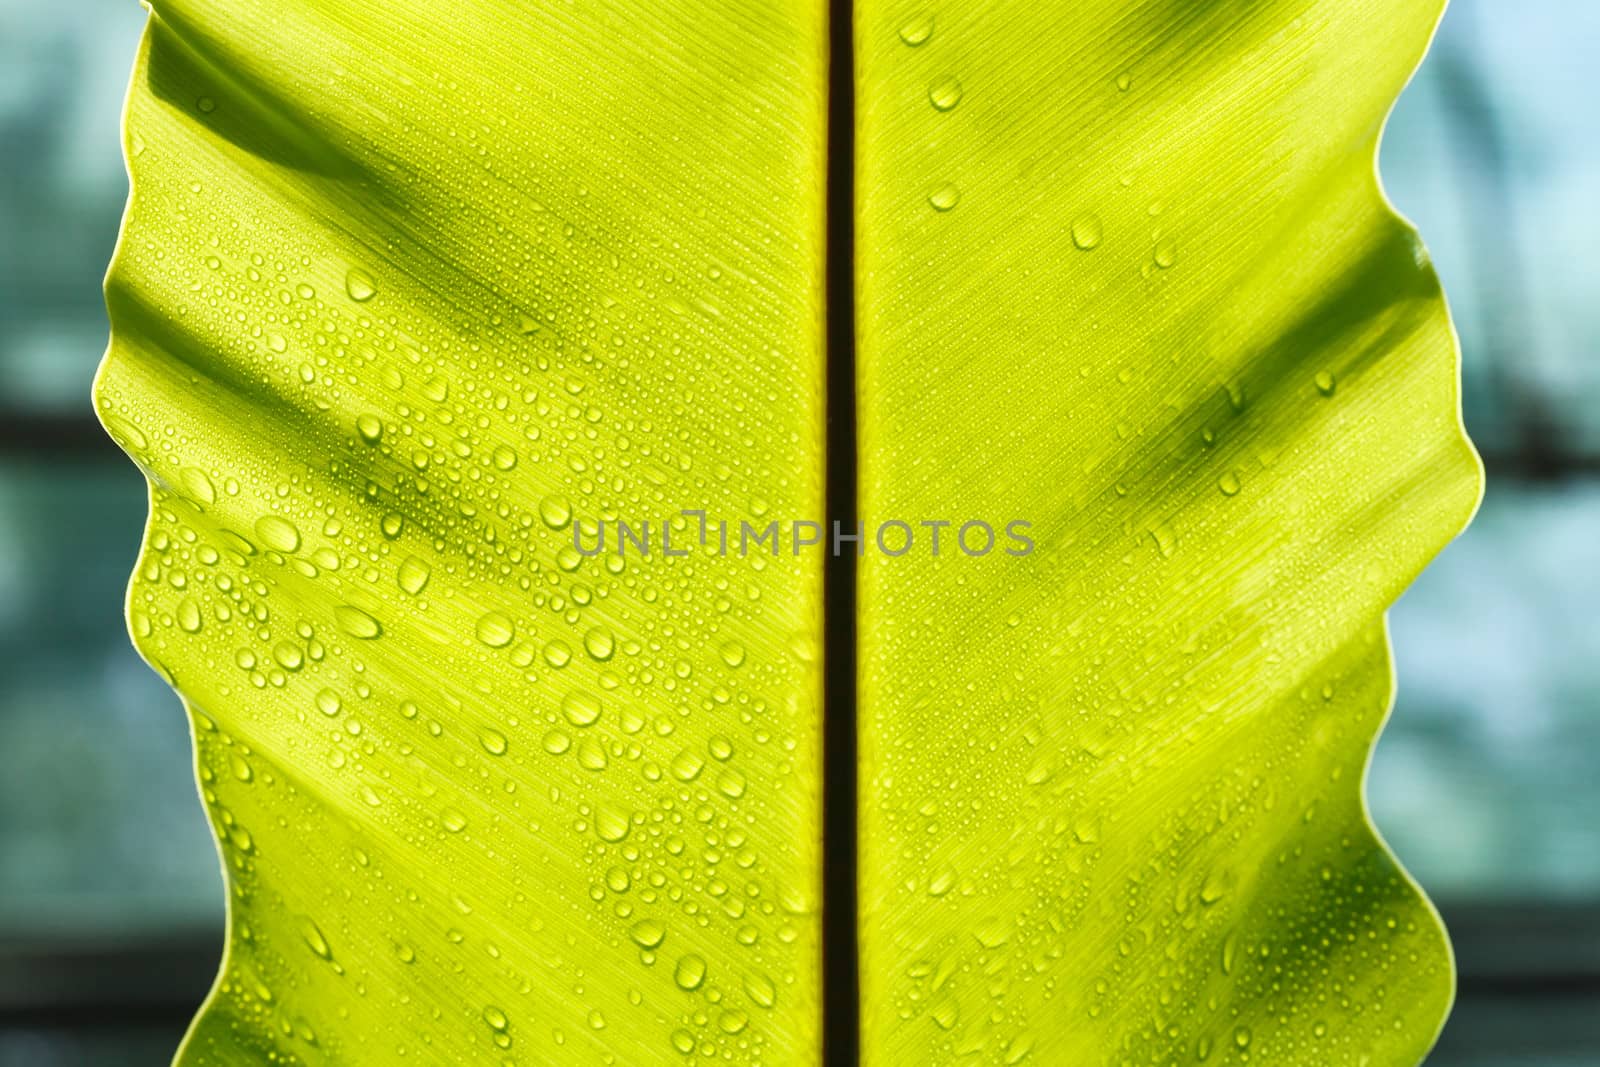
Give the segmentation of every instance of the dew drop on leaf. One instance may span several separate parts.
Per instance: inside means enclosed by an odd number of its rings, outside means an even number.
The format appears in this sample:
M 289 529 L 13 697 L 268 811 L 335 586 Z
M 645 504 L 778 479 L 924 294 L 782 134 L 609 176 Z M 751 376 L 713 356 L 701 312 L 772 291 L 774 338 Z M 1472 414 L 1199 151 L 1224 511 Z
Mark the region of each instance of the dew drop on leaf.
M 776 998 L 776 989 L 774 984 L 767 976 L 757 973 L 753 973 L 745 977 L 744 987 L 747 995 L 752 1002 L 761 1007 L 770 1009 L 774 1006 Z
M 604 807 L 596 814 L 595 825 L 597 835 L 603 840 L 610 843 L 619 843 L 627 838 L 631 829 L 631 824 L 627 813 L 611 807 Z
M 935 211 L 943 213 L 951 210 L 959 203 L 961 196 L 960 190 L 952 183 L 944 183 L 933 190 L 928 196 L 928 203 Z
M 397 582 L 402 591 L 410 595 L 418 595 L 428 582 L 431 572 L 431 567 L 427 562 L 415 556 L 410 556 L 401 563 L 397 573 Z
M 922 13 L 911 18 L 902 24 L 898 32 L 899 39 L 906 45 L 910 47 L 918 47 L 926 43 L 932 36 L 934 29 L 934 15 L 926 13 Z
M 378 638 L 382 633 L 382 628 L 377 619 L 360 609 L 350 605 L 339 605 L 334 608 L 335 619 L 341 631 L 354 638 L 362 640 L 370 640 Z
M 359 268 L 352 268 L 347 273 L 345 282 L 347 295 L 355 302 L 365 302 L 371 299 L 376 293 L 376 287 L 371 275 Z
M 630 937 L 639 946 L 646 949 L 653 949 L 659 947 L 664 941 L 666 934 L 666 926 L 658 920 L 650 919 L 645 919 L 637 922 L 630 928 Z
M 704 759 L 690 749 L 683 749 L 672 761 L 671 770 L 675 777 L 682 781 L 692 781 L 699 776 L 704 766 Z
M 483 644 L 492 648 L 500 648 L 509 644 L 515 635 L 515 626 L 511 619 L 501 612 L 492 611 L 483 615 L 478 621 L 476 627 L 476 637 Z
M 325 960 L 332 960 L 332 954 L 330 945 L 320 929 L 314 921 L 307 919 L 302 926 L 302 935 L 305 942 L 312 951 L 319 957 Z
M 542 500 L 539 507 L 540 517 L 544 524 L 552 529 L 562 529 L 571 521 L 571 511 L 570 506 L 564 497 L 556 496 L 549 496 Z
M 936 110 L 946 112 L 953 110 L 961 101 L 963 94 L 962 84 L 954 76 L 946 75 L 931 83 L 928 90 L 929 101 Z
M 291 522 L 279 516 L 266 515 L 255 522 L 255 530 L 262 543 L 268 548 L 284 553 L 293 553 L 299 546 L 302 540 L 299 531 Z
M 563 700 L 561 705 L 563 713 L 569 722 L 578 727 L 588 727 L 598 720 L 602 710 L 600 702 L 590 694 L 580 691 L 575 691 L 568 694 Z
M 1085 213 L 1075 218 L 1071 225 L 1071 237 L 1076 248 L 1085 251 L 1092 250 L 1100 244 L 1103 237 L 1103 226 L 1098 216 L 1092 213 Z
M 674 969 L 674 980 L 679 987 L 686 991 L 693 991 L 699 988 L 703 982 L 706 974 L 706 961 L 696 954 L 688 954 L 679 959 Z
M 586 651 L 593 660 L 604 662 L 611 659 L 613 655 L 615 646 L 614 638 L 610 631 L 604 627 L 596 627 L 589 630 L 585 635 L 583 643 Z

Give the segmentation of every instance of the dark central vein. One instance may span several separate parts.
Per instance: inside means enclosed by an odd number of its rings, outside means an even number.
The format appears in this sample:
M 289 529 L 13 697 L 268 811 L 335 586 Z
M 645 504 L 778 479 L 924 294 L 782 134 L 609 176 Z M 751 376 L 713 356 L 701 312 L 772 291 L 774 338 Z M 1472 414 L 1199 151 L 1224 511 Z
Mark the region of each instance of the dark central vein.
M 824 814 L 823 987 L 825 1063 L 830 1067 L 854 1067 L 858 1063 L 859 993 L 857 930 L 856 555 L 850 551 L 825 554 Z M 851 0 L 830 0 L 827 223 L 827 516 L 846 530 L 855 530 L 857 511 L 854 264 L 854 102 Z

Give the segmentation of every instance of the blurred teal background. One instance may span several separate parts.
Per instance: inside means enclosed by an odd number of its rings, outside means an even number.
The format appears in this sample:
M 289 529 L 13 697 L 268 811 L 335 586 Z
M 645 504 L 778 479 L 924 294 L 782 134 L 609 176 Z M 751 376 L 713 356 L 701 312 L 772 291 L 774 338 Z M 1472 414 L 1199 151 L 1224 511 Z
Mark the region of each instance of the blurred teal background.
M 1376 754 L 1369 790 L 1378 825 L 1445 912 L 1461 958 L 1461 1002 L 1431 1063 L 1440 1067 L 1573 1067 L 1600 1064 L 1600 479 L 1600 106 L 1590 78 L 1600 40 L 1600 3 L 1595 0 L 1455 0 L 1431 55 L 1391 120 L 1382 167 L 1391 198 L 1421 229 L 1445 282 L 1463 342 L 1466 421 L 1490 469 L 1490 488 L 1479 520 L 1423 577 L 1392 613 L 1400 686 L 1397 710 Z M 175 699 L 131 651 L 119 610 L 144 515 L 143 482 L 97 430 L 87 392 L 107 334 L 98 282 L 113 245 L 126 187 L 117 134 L 121 97 L 144 13 L 133 0 L 0 1 L 0 1067 L 165 1064 L 216 965 L 224 891 L 193 783 L 186 725 Z

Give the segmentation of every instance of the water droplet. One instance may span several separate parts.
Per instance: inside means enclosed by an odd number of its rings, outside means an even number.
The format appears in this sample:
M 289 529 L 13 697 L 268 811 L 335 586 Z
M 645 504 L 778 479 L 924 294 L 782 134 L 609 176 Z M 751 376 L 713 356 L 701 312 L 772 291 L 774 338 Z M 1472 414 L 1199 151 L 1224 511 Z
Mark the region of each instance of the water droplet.
M 1336 381 L 1332 373 L 1325 370 L 1317 373 L 1314 380 L 1317 390 L 1324 396 L 1332 396 L 1336 390 Z
M 912 47 L 919 47 L 930 39 L 934 30 L 934 15 L 927 13 L 923 13 L 913 17 L 902 24 L 898 32 L 899 38 L 905 45 Z
M 492 455 L 493 462 L 497 469 L 504 471 L 510 471 L 517 465 L 518 455 L 515 450 L 504 444 L 495 448 Z
M 578 727 L 588 727 L 598 720 L 601 714 L 602 707 L 598 699 L 584 691 L 573 691 L 563 698 L 561 706 L 563 713 L 569 722 Z
M 729 641 L 722 645 L 720 652 L 724 663 L 731 668 L 738 668 L 745 662 L 746 654 L 743 645 L 736 641 Z
M 615 643 L 612 633 L 606 627 L 595 627 L 586 633 L 583 641 L 586 652 L 595 660 L 604 662 L 610 659 L 614 653 Z
M 1126 71 L 1119 73 L 1116 79 L 1116 84 L 1119 91 L 1126 92 L 1131 88 L 1132 82 L 1131 72 Z
M 345 283 L 347 293 L 351 299 L 357 302 L 365 302 L 371 299 L 376 293 L 375 283 L 369 274 L 358 268 L 352 268 L 347 273 Z
M 685 782 L 695 780 L 704 768 L 704 759 L 690 749 L 683 749 L 673 760 L 671 764 L 671 770 L 675 777 Z
M 334 610 L 336 623 L 343 632 L 352 637 L 363 640 L 377 639 L 382 633 L 382 628 L 377 619 L 361 609 L 348 605 L 338 605 Z
M 215 111 L 217 105 L 214 99 L 208 96 L 200 96 L 197 101 L 197 106 L 200 111 L 204 113 L 211 113 Z
M 631 823 L 628 813 L 608 806 L 602 808 L 597 812 L 595 820 L 596 833 L 601 839 L 610 843 L 619 843 L 628 837 L 631 829 Z
M 185 468 L 181 473 L 180 478 L 185 488 L 193 499 L 202 504 L 208 505 L 214 503 L 216 499 L 216 491 L 214 485 L 204 471 L 197 468 Z
M 774 1006 L 776 997 L 776 988 L 773 982 L 763 974 L 754 973 L 746 976 L 744 986 L 747 995 L 752 1002 L 761 1007 L 769 1009 Z
M 955 108 L 962 101 L 963 89 L 958 79 L 949 74 L 932 82 L 928 89 L 928 99 L 935 109 L 942 112 L 947 112 Z
M 1224 937 L 1221 947 L 1221 966 L 1224 974 L 1231 974 L 1233 970 L 1237 951 L 1238 938 L 1236 931 L 1229 931 Z
M 952 183 L 944 183 L 933 190 L 928 196 L 928 203 L 934 210 L 942 213 L 950 211 L 959 203 L 961 196 L 960 190 Z
M 503 1032 L 507 1030 L 509 1023 L 508 1018 L 504 1011 L 495 1006 L 491 1005 L 485 1007 L 482 1014 L 484 1020 L 494 1031 Z
M 1163 558 L 1171 558 L 1175 553 L 1177 545 L 1176 539 L 1171 529 L 1163 524 L 1150 529 L 1149 534 Z
M 201 630 L 203 621 L 200 609 L 193 598 L 185 597 L 179 604 L 176 615 L 177 620 L 181 629 L 189 633 L 196 633 Z
M 257 520 L 254 528 L 262 543 L 271 549 L 285 553 L 292 553 L 300 546 L 301 538 L 298 529 L 289 521 L 281 517 L 273 515 L 266 515 Z
M 326 938 L 315 922 L 307 918 L 302 925 L 302 936 L 307 945 L 316 955 L 325 960 L 332 960 L 331 948 Z
M 571 521 L 571 506 L 563 496 L 549 496 L 542 500 L 539 507 L 540 518 L 550 529 L 562 529 Z
M 682 990 L 691 991 L 698 989 L 703 982 L 706 974 L 706 961 L 696 954 L 688 954 L 679 959 L 674 970 L 674 980 Z
M 332 689 L 324 688 L 317 693 L 314 699 L 316 706 L 321 713 L 330 717 L 336 716 L 340 712 L 342 705 L 340 697 Z
M 1169 269 L 1176 263 L 1176 251 L 1175 244 L 1169 239 L 1162 239 L 1157 242 L 1154 248 L 1153 256 L 1155 267 L 1164 270 Z
M 479 735 L 480 743 L 485 750 L 492 755 L 499 756 L 504 755 L 508 748 L 508 741 L 505 735 L 497 730 L 490 728 L 484 728 Z
M 553 668 L 560 669 L 564 667 L 570 662 L 572 654 L 570 647 L 560 640 L 553 640 L 544 647 L 543 654 L 545 661 Z
M 1252 1033 L 1249 1027 L 1245 1026 L 1238 1026 L 1234 1032 L 1234 1040 L 1236 1045 L 1242 1049 L 1250 1045 L 1252 1038 Z
M 663 943 L 667 931 L 664 924 L 654 919 L 644 919 L 634 924 L 630 930 L 630 936 L 634 942 L 644 949 L 654 949 Z
M 958 1002 L 953 997 L 947 996 L 933 1008 L 931 1015 L 936 1023 L 942 1030 L 952 1030 L 959 1020 L 960 1015 Z
M 1086 251 L 1094 249 L 1100 244 L 1103 237 L 1103 226 L 1098 216 L 1092 213 L 1085 213 L 1077 217 L 1071 224 L 1071 237 L 1076 248 Z
M 466 815 L 455 809 L 447 809 L 442 813 L 441 821 L 444 828 L 450 833 L 458 833 L 464 830 L 467 825 Z
M 383 426 L 381 420 L 375 415 L 369 413 L 358 416 L 356 426 L 358 433 L 362 440 L 369 444 L 375 444 L 382 438 Z
M 431 573 L 431 567 L 427 562 L 415 556 L 410 556 L 401 563 L 397 573 L 397 581 L 400 588 L 409 595 L 418 595 L 428 583 Z
M 509 644 L 515 635 L 515 627 L 513 621 L 503 613 L 492 611 L 482 616 L 478 621 L 476 627 L 476 637 L 481 643 L 492 648 L 500 648 Z
M 1234 472 L 1230 471 L 1225 473 L 1219 478 L 1218 485 L 1220 491 L 1226 496 L 1235 496 L 1240 492 L 1241 486 L 1240 480 Z
M 603 744 L 592 737 L 586 737 L 579 743 L 578 759 L 581 766 L 590 771 L 603 771 L 609 763 Z

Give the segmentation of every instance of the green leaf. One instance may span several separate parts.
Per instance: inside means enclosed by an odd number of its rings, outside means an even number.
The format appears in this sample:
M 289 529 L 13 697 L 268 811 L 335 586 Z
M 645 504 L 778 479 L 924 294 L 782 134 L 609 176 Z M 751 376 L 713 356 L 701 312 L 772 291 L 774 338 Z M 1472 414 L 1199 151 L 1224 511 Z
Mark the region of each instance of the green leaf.
M 931 27 L 886 0 L 861 0 L 858 10 L 861 472 L 866 517 L 948 519 L 942 556 L 866 557 L 862 585 L 862 958 L 866 1063 L 1114 1063 L 1415 1064 L 1432 1043 L 1453 995 L 1449 954 L 1437 918 L 1376 837 L 1360 797 L 1366 758 L 1392 695 L 1381 613 L 1475 508 L 1480 478 L 1457 416 L 1455 343 L 1433 273 L 1413 233 L 1388 207 L 1373 176 L 1376 141 L 1387 110 L 1424 51 L 1439 3 L 1060 3 L 1014 0 L 939 6 Z M 955 545 L 960 522 L 993 523 L 997 547 L 971 559 Z M 1012 519 L 1031 520 L 1031 555 L 1003 532 Z
M 225 973 L 185 1044 L 183 1063 L 662 1063 L 726 1052 L 730 1062 L 803 1063 L 818 1058 L 820 560 L 663 559 L 663 519 L 678 550 L 695 544 L 694 508 L 754 522 L 821 511 L 824 26 L 820 7 L 658 3 L 607 12 L 549 5 L 174 0 L 156 4 L 126 116 L 134 197 L 108 288 L 115 338 L 97 390 L 101 418 L 152 480 L 152 520 L 128 602 L 136 644 L 177 685 L 193 712 L 201 785 L 229 874 L 231 917 Z M 571 525 L 649 521 L 653 556 L 622 555 L 580 556 Z
M 195 727 L 198 773 L 230 882 L 225 969 L 179 1055 L 183 1064 L 462 1063 L 821 1063 L 822 548 L 791 551 L 798 521 L 823 520 L 827 9 L 808 3 L 361 4 L 350 0 L 166 0 L 156 3 L 127 104 L 131 207 L 107 287 L 114 338 L 96 390 L 101 420 L 151 479 L 152 517 L 128 599 L 135 644 L 184 696 Z M 1479 473 L 1458 424 L 1451 328 L 1421 246 L 1385 204 L 1372 173 L 1378 129 L 1437 18 L 1436 2 L 858 3 L 854 9 L 860 515 L 861 1042 L 865 1064 L 1416 1063 L 1450 1001 L 1449 956 L 1436 918 L 1376 838 L 1361 804 L 1363 765 L 1391 694 L 1381 612 L 1475 506 Z

